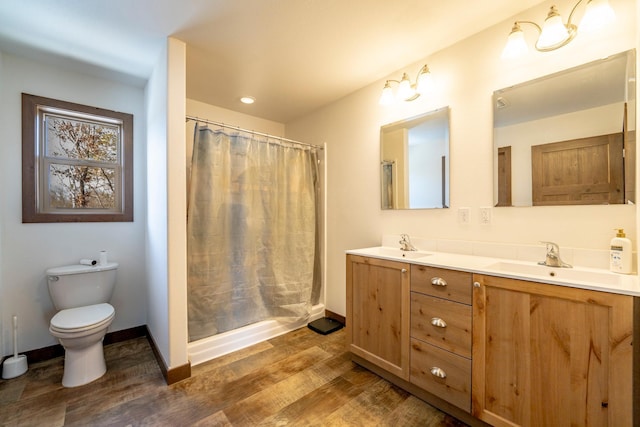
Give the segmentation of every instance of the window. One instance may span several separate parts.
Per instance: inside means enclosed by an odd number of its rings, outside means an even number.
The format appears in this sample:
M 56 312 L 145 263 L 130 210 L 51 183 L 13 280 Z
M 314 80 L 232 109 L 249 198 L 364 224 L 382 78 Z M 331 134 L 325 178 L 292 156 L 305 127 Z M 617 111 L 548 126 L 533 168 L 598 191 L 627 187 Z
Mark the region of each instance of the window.
M 23 204 L 22 223 L 49 222 L 120 222 L 133 221 L 133 149 L 132 145 L 133 115 L 26 94 L 22 94 Z

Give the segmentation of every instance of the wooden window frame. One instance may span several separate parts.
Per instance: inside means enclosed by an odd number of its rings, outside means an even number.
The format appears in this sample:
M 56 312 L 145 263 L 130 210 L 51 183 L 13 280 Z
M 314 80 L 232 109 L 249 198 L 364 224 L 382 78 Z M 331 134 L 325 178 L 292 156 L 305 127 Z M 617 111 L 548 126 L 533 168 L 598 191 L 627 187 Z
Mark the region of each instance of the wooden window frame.
M 95 222 L 133 222 L 133 114 L 124 113 L 22 93 L 22 223 Z M 101 119 L 105 121 L 117 121 L 121 130 L 119 145 L 119 160 L 116 164 L 119 184 L 116 190 L 116 208 L 107 210 L 91 208 L 44 208 L 44 191 L 48 191 L 47 180 L 43 172 L 45 161 L 41 114 L 42 110 L 56 110 L 71 117 L 75 115 L 92 116 L 96 118 L 96 123 L 100 123 Z

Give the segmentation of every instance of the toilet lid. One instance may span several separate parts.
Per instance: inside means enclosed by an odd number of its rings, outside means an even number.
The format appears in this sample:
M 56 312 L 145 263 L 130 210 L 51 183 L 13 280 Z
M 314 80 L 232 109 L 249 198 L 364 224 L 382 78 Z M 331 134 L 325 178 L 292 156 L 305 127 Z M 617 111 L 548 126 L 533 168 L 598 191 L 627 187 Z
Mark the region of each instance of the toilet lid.
M 96 326 L 109 320 L 114 316 L 115 310 L 110 304 L 104 303 L 99 304 L 74 308 L 62 310 L 53 317 L 50 324 L 51 328 L 58 330 L 66 331 L 81 330 Z

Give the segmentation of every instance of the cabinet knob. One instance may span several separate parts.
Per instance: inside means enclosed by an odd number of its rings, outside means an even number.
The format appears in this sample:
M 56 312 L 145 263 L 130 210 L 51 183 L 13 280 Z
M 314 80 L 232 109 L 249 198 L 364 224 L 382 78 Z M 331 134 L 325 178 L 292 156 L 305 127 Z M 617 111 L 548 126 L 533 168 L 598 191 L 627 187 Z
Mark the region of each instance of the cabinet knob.
M 401 268 L 401 273 L 407 273 L 407 269 L 403 268 L 402 270 Z
M 430 373 L 434 376 L 438 378 L 444 379 L 447 376 L 445 371 L 438 367 L 432 367 L 430 371 Z
M 447 286 L 447 282 L 443 279 L 439 277 L 433 277 L 431 280 L 431 284 L 435 286 L 443 286 L 441 287 Z
M 476 281 L 476 282 L 473 283 L 473 286 L 476 288 L 480 288 L 481 286 L 481 284 L 480 283 Z
M 446 323 L 443 319 L 436 317 L 435 317 L 431 319 L 431 324 L 434 326 L 442 328 L 446 328 L 447 324 Z

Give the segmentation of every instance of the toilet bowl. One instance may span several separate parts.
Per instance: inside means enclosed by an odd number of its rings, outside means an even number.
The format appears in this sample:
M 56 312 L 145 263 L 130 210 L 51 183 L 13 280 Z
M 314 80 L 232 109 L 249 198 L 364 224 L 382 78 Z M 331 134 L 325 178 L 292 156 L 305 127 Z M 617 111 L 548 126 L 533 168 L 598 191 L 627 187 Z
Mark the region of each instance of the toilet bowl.
M 56 337 L 65 349 L 64 368 L 62 383 L 63 387 L 77 387 L 91 382 L 106 374 L 106 365 L 103 352 L 102 341 L 115 315 L 115 310 L 110 304 L 103 303 L 94 305 L 63 310 L 57 313 L 51 320 L 49 329 L 51 334 Z
M 115 309 L 109 303 L 115 283 L 115 274 L 118 264 L 110 263 L 104 266 L 68 266 L 54 268 L 47 270 L 50 294 L 56 308 L 60 310 L 51 318 L 49 330 L 65 349 L 64 368 L 62 383 L 63 387 L 75 387 L 87 384 L 103 376 L 107 372 L 103 349 L 103 339 L 115 316 Z

